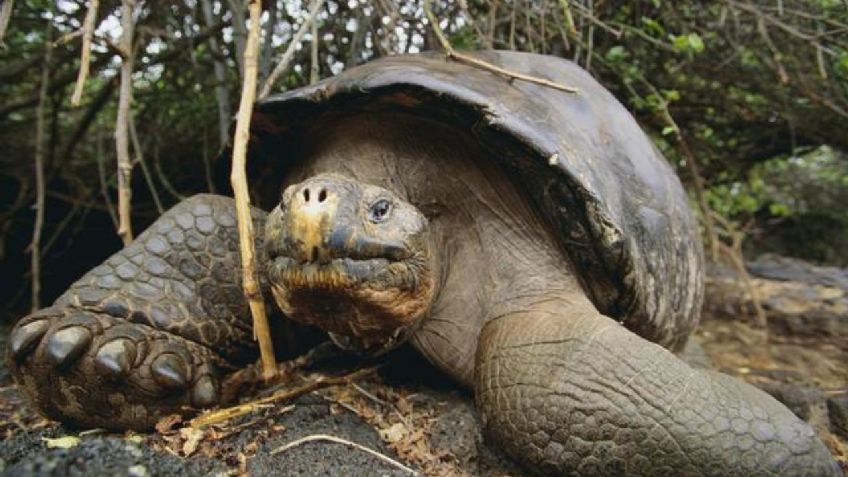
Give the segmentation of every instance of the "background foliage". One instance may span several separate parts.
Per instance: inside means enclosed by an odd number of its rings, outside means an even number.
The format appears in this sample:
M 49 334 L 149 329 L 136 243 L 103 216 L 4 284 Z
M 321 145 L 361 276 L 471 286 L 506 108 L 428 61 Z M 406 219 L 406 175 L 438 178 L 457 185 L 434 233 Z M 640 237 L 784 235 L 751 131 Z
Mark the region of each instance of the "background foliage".
M 656 0 L 628 2 L 596 0 L 433 0 L 433 7 L 454 46 L 461 49 L 492 48 L 522 50 L 567 57 L 592 72 L 629 108 L 667 156 L 694 195 L 702 182 L 704 203 L 746 232 L 752 250 L 770 250 L 843 265 L 848 263 L 848 143 L 848 5 L 845 0 L 726 0 L 710 2 Z M 79 66 L 80 30 L 88 2 L 17 0 L 0 51 L 0 264 L 3 276 L 0 299 L 11 317 L 30 306 L 28 247 L 34 220 L 34 128 L 48 28 L 55 41 L 49 68 L 46 159 L 47 197 L 43 242 L 43 301 L 49 302 L 84 271 L 119 248 L 113 208 L 116 192 L 114 132 L 120 59 L 115 50 L 120 34 L 119 1 L 100 2 L 90 76 L 79 108 L 69 102 Z M 159 215 L 156 199 L 166 207 L 195 192 L 215 191 L 217 157 L 238 98 L 245 9 L 241 0 L 186 0 L 171 2 L 137 1 L 133 116 L 139 139 L 133 151 L 135 167 L 132 178 L 134 229 L 141 230 Z M 296 87 L 310 82 L 312 42 L 318 46 L 317 76 L 326 77 L 374 57 L 430 49 L 436 45 L 419 0 L 324 1 L 317 17 L 317 38 L 308 32 L 275 91 Z M 308 14 L 305 1 L 265 1 L 260 76 L 267 76 Z

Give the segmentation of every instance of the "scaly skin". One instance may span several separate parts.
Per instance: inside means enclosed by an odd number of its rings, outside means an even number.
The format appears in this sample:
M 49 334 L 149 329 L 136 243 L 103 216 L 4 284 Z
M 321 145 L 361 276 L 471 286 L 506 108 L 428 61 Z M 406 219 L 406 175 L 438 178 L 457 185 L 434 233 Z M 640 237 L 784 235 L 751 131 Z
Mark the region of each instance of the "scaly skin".
M 235 210 L 231 198 L 201 194 L 184 201 L 166 213 L 132 243 L 81 278 L 50 307 L 23 318 L 11 333 L 8 360 L 12 374 L 41 410 L 51 418 L 87 427 L 149 429 L 164 415 L 183 411 L 183 407 L 204 408 L 218 404 L 221 396 L 220 381 L 223 375 L 255 359 L 256 348 L 251 335 L 251 321 L 241 287 Z M 261 231 L 266 213 L 253 210 L 255 227 Z
M 545 475 L 598 476 L 672 475 L 677 476 L 841 476 L 841 471 L 812 429 L 778 402 L 760 390 L 722 374 L 691 368 L 664 348 L 643 339 L 578 300 L 553 300 L 535 309 L 498 318 L 485 326 L 478 347 L 476 398 L 488 436 L 519 461 Z

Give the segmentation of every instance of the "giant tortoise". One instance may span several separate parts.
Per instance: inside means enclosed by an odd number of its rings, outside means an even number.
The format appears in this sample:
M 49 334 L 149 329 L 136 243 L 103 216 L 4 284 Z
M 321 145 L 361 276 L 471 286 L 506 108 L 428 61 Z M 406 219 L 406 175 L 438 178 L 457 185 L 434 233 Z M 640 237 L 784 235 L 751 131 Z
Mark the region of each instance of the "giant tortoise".
M 813 430 L 770 396 L 728 376 L 692 368 L 676 357 L 697 324 L 703 293 L 703 261 L 698 229 L 678 178 L 625 108 L 584 70 L 563 59 L 515 52 L 483 52 L 478 57 L 504 68 L 577 87 L 577 95 L 510 78 L 431 54 L 383 58 L 314 85 L 274 96 L 255 107 L 249 153 L 259 202 L 273 211 L 253 210 L 264 262 L 263 285 L 266 296 L 288 320 L 324 330 L 339 347 L 361 354 L 381 354 L 406 342 L 461 385 L 473 390 L 486 436 L 521 464 L 542 475 L 838 475 L 839 469 Z M 233 201 L 221 196 L 199 195 L 178 204 L 129 245 L 81 278 L 51 306 L 21 320 L 10 337 L 9 360 L 14 376 L 45 415 L 82 426 L 147 429 L 163 416 L 186 407 L 207 408 L 221 403 L 221 379 L 256 359 L 250 316 L 241 288 Z

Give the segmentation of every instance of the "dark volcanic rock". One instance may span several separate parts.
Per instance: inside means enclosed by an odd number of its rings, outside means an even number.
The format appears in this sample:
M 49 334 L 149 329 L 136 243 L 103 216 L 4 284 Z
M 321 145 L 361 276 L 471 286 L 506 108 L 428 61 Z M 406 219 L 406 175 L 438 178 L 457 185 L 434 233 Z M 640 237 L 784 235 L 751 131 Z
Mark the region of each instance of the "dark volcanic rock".
M 786 281 L 795 281 L 813 285 L 840 288 L 848 293 L 848 270 L 835 267 L 817 266 L 799 259 L 771 254 L 763 254 L 753 261 L 747 263 L 747 269 L 753 276 L 775 280 Z
M 830 430 L 835 434 L 843 439 L 848 439 L 848 394 L 827 399 L 827 405 L 830 421 Z
M 56 428 L 45 431 L 22 434 L 0 445 L 0 459 L 7 464 L 0 474 L 4 477 L 37 476 L 125 476 L 144 477 L 166 475 L 201 475 L 214 474 L 216 470 L 226 470 L 225 465 L 207 460 L 187 460 L 168 454 L 155 452 L 144 444 L 131 442 L 119 437 L 111 436 L 93 436 L 85 438 L 77 445 L 68 449 L 47 449 L 42 437 L 59 435 Z
M 780 335 L 796 337 L 815 337 L 842 342 L 848 338 L 848 271 L 830 267 L 818 267 L 796 259 L 773 256 L 765 256 L 750 264 L 748 268 L 754 276 L 751 280 L 751 285 L 767 316 L 770 332 Z M 754 307 L 750 290 L 731 268 L 714 266 L 708 272 L 705 308 L 711 316 L 735 320 L 741 318 L 752 319 Z

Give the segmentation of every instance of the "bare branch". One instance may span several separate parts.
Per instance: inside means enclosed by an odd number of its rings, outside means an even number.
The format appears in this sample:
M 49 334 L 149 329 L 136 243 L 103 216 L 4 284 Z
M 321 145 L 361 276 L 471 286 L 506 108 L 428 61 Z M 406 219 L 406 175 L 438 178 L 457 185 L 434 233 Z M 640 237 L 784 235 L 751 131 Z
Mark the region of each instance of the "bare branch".
M 52 26 L 48 20 L 43 62 L 38 106 L 36 116 L 35 154 L 36 198 L 35 210 L 36 214 L 34 222 L 32 239 L 29 248 L 31 256 L 31 310 L 35 311 L 41 308 L 40 302 L 41 284 L 40 278 L 41 264 L 41 238 L 44 218 L 45 198 L 44 158 L 46 149 L 45 132 L 45 114 L 50 76 L 50 64 L 52 53 Z
M 122 60 L 120 78 L 119 101 L 115 134 L 117 158 L 118 182 L 118 208 L 119 226 L 117 232 L 126 247 L 133 239 L 131 220 L 131 185 L 132 163 L 130 159 L 129 145 L 129 118 L 132 99 L 132 76 L 134 57 L 133 46 L 133 31 L 134 25 L 133 14 L 135 7 L 135 0 L 122 0 L 122 35 L 120 41 L 120 48 L 125 54 Z
M 72 106 L 79 106 L 86 79 L 89 73 L 91 44 L 97 12 L 99 4 L 99 0 L 90 0 L 89 8 L 83 23 L 82 36 L 81 61 L 76 84 L 71 100 Z
M 310 28 L 316 17 L 319 10 L 323 4 L 325 0 L 313 0 L 310 6 L 308 16 L 297 32 L 292 38 L 285 52 L 279 62 L 265 82 L 257 99 L 261 101 L 269 95 L 274 85 L 279 78 L 287 69 L 293 57 L 297 46 L 302 40 L 306 33 Z
M 445 51 L 445 55 L 450 59 L 463 63 L 513 79 L 516 79 L 548 87 L 570 93 L 578 93 L 577 89 L 573 87 L 554 82 L 541 78 L 507 70 L 498 66 L 472 56 L 457 52 L 450 43 L 438 23 L 430 7 L 430 0 L 424 0 L 424 10 L 427 17 L 438 40 Z
M 0 7 L 0 45 L 3 45 L 3 39 L 4 39 L 6 30 L 7 30 L 14 4 L 14 0 L 6 0 Z

